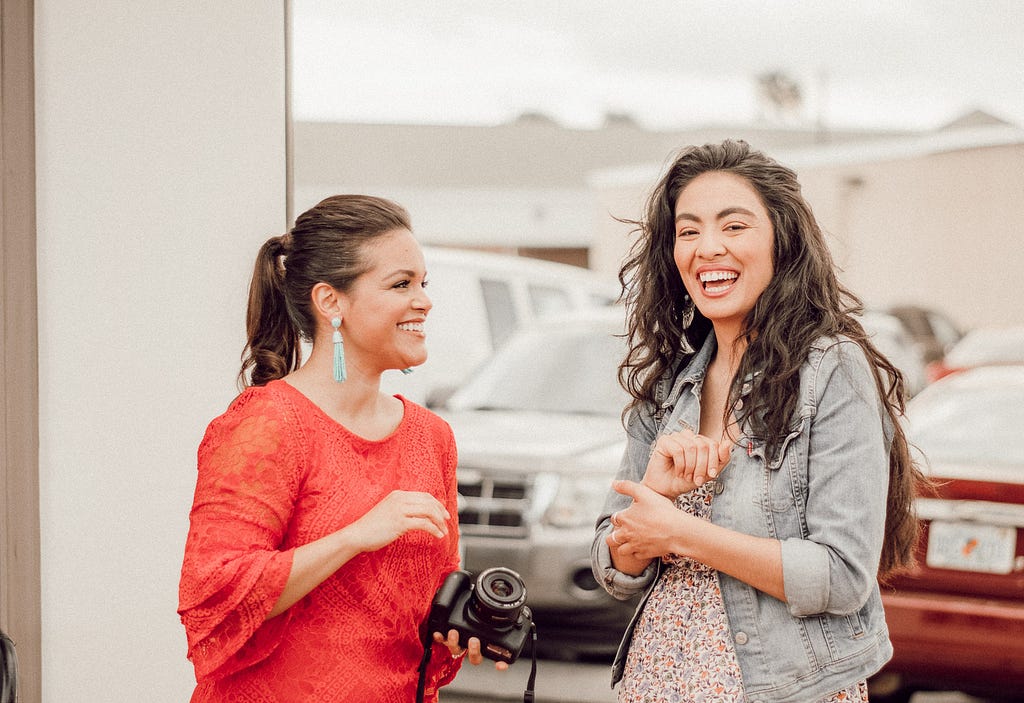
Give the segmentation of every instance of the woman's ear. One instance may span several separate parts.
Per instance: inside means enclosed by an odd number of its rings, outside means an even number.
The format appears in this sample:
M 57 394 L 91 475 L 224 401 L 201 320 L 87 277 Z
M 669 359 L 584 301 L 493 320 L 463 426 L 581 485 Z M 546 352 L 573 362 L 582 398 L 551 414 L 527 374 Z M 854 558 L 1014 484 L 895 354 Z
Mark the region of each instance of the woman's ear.
M 343 297 L 335 288 L 324 282 L 319 282 L 312 287 L 311 296 L 311 301 L 314 309 L 320 318 L 329 322 L 332 318 L 339 317 L 343 317 L 345 311 L 343 309 Z

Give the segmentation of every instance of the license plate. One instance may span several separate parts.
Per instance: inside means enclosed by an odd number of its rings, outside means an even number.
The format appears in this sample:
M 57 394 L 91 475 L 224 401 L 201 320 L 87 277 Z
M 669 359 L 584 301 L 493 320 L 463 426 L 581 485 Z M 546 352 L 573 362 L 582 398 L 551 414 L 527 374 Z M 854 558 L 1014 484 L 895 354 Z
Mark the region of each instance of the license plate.
M 1009 574 L 1013 570 L 1015 557 L 1017 528 L 962 522 L 931 521 L 929 529 L 926 563 L 929 567 L 1001 574 Z

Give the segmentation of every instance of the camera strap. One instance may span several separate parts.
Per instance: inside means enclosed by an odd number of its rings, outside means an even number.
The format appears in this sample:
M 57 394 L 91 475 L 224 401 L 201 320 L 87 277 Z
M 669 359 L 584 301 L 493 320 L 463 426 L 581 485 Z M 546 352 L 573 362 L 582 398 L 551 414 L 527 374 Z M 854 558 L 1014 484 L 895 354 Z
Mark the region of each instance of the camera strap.
M 419 677 L 417 686 L 416 703 L 423 703 L 424 699 L 425 685 L 427 668 L 431 658 L 432 646 L 430 639 L 424 640 L 424 654 L 419 667 Z
M 536 625 L 531 622 L 531 671 L 528 680 L 526 689 L 524 692 L 524 703 L 534 703 L 534 693 L 537 665 L 537 630 Z

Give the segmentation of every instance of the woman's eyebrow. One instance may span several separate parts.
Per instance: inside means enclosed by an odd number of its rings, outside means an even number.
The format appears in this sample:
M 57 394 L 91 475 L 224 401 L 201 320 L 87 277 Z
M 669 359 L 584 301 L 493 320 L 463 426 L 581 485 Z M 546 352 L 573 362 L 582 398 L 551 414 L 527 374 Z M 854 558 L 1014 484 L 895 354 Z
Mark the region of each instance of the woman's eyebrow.
M 755 213 L 745 208 L 737 206 L 727 208 L 718 213 L 717 218 L 722 219 L 731 215 L 738 214 L 750 217 L 756 217 Z
M 716 217 L 719 220 L 734 214 L 739 214 L 751 217 L 756 217 L 755 213 L 745 208 L 738 206 L 734 206 L 725 209 L 719 212 Z M 675 222 L 686 220 L 687 221 L 702 222 L 700 217 L 692 213 L 681 212 L 676 215 Z
M 390 272 L 381 277 L 386 279 L 394 277 L 415 277 L 415 271 L 408 269 L 398 269 Z

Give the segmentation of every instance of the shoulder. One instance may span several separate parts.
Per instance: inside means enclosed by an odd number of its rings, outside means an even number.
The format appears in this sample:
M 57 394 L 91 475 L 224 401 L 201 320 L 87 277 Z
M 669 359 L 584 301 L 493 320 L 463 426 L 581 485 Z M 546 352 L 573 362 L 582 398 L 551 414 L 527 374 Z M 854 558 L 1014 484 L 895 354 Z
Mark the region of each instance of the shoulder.
M 829 374 L 839 369 L 858 376 L 872 375 L 872 365 L 862 345 L 853 339 L 844 335 L 820 336 L 811 346 L 805 365 L 810 370 L 819 375 L 823 372 Z
M 214 445 L 259 439 L 265 442 L 275 440 L 279 441 L 294 430 L 296 423 L 294 406 L 287 392 L 289 388 L 281 381 L 274 381 L 264 386 L 248 387 L 232 400 L 227 409 L 209 423 L 200 449 L 200 453 Z
M 251 386 L 242 391 L 230 404 L 226 411 L 213 421 L 229 422 L 254 417 L 268 417 L 281 418 L 293 411 L 294 407 L 289 394 L 290 387 L 284 381 L 272 381 L 264 386 Z
M 801 372 L 801 387 L 805 394 L 805 401 L 811 403 L 819 401 L 826 392 L 842 390 L 865 398 L 877 395 L 877 369 L 860 343 L 844 335 L 822 336 L 813 343 Z
M 425 431 L 432 435 L 442 439 L 454 441 L 454 434 L 448 422 L 432 411 L 400 395 L 395 396 L 404 404 L 404 415 L 403 424 L 418 431 Z
M 435 464 L 441 467 L 447 474 L 454 475 L 458 459 L 458 452 L 454 433 L 449 423 L 433 412 L 399 395 L 398 397 L 404 405 L 404 416 L 401 428 L 401 440 L 405 445 L 408 452 L 424 465 Z

